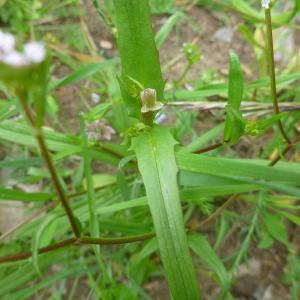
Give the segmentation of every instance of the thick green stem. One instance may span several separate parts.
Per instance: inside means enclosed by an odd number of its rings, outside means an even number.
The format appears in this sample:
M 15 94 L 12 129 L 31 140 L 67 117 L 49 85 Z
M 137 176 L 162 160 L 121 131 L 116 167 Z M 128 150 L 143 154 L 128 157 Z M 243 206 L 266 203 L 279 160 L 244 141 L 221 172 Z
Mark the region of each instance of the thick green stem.
M 271 94 L 273 103 L 274 111 L 275 115 L 280 113 L 277 96 L 276 79 L 275 71 L 274 52 L 273 41 L 272 24 L 271 9 L 265 9 L 265 14 L 267 33 L 267 38 L 268 50 L 267 52 L 269 68 L 271 83 Z M 278 120 L 278 126 L 281 133 L 284 138 L 288 144 L 291 144 L 291 142 L 285 131 L 283 126 L 281 120 Z

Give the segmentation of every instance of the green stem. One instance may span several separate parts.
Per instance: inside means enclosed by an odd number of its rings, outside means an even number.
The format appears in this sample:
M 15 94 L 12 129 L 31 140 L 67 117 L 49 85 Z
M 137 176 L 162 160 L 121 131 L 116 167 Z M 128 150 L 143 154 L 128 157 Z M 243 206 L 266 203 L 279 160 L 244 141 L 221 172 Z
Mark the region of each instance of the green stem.
M 272 24 L 271 9 L 265 9 L 265 16 L 267 32 L 268 56 L 269 70 L 270 74 L 271 84 L 271 94 L 273 103 L 274 111 L 275 115 L 280 113 L 277 96 L 276 79 L 275 71 L 274 50 L 273 41 Z M 281 133 L 284 138 L 288 144 L 291 144 L 291 141 L 287 135 L 282 124 L 281 120 L 278 120 L 278 126 Z
M 187 74 L 190 69 L 191 69 L 192 65 L 188 64 L 182 73 L 178 80 L 175 81 L 176 85 L 179 86 L 179 85 L 183 80 Z
M 123 244 L 132 243 L 140 241 L 146 240 L 155 236 L 155 233 L 151 233 L 153 232 L 142 235 L 134 236 L 130 237 L 112 238 L 102 238 L 84 237 L 80 238 L 78 242 L 81 244 L 85 244 L 102 245 L 112 245 Z

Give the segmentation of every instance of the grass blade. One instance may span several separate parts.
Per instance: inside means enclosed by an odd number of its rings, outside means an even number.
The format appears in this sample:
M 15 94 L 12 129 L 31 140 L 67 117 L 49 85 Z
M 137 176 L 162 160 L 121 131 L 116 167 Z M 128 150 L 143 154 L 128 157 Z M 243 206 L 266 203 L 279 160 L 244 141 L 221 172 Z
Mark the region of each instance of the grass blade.
M 141 135 L 133 139 L 133 148 L 137 155 L 139 169 L 143 178 L 148 198 L 148 202 L 153 219 L 158 242 L 159 249 L 173 299 L 177 300 L 192 299 L 200 299 L 195 272 L 190 254 L 188 248 L 184 226 L 177 183 L 177 177 L 178 169 L 176 163 L 174 152 L 174 148 L 175 142 L 168 130 L 158 127 L 154 127 L 151 131 L 142 133 Z
M 129 1 L 119 0 L 113 0 L 114 4 L 116 16 L 116 26 L 118 31 L 117 42 L 122 64 L 122 80 L 126 85 L 120 84 L 124 101 L 129 109 L 132 115 L 136 117 L 140 117 L 140 104 L 138 99 L 129 92 L 132 88 L 128 82 L 128 77 L 132 78 L 141 84 L 145 88 L 151 88 L 155 89 L 157 93 L 157 97 L 159 101 L 163 100 L 164 83 L 162 76 L 158 52 L 155 44 L 151 21 L 150 10 L 148 0 L 133 0 Z

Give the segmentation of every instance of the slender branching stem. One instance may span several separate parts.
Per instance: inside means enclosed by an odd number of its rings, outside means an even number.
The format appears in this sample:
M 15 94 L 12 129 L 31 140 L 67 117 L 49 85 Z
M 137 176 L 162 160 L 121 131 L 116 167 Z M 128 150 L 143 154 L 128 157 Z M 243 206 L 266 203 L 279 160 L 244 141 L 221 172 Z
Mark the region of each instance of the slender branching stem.
M 39 254 L 43 254 L 49 252 L 72 245 L 73 244 L 77 241 L 77 238 L 71 238 L 55 244 L 45 247 L 39 249 L 38 252 Z M 0 257 L 0 263 L 13 262 L 17 261 L 24 260 L 32 256 L 32 252 L 25 252 L 14 255 Z
M 233 195 L 229 198 L 213 213 L 207 218 L 205 219 L 201 222 L 200 223 L 189 228 L 189 231 L 195 231 L 201 228 L 217 218 L 223 211 L 237 200 L 240 195 L 241 194 L 236 194 L 234 195 Z
M 152 233 L 147 233 L 143 235 L 133 236 L 129 237 L 113 238 L 101 238 L 85 237 L 81 237 L 78 242 L 78 243 L 83 244 L 87 244 L 92 245 L 90 244 L 97 245 L 111 245 L 124 244 L 136 242 L 146 240 L 155 236 L 155 232 L 150 232 Z
M 267 45 L 268 49 L 267 54 L 271 83 L 271 93 L 273 104 L 274 111 L 275 115 L 280 113 L 277 96 L 276 79 L 275 69 L 274 52 L 273 40 L 272 25 L 271 9 L 265 9 L 265 16 L 267 32 Z M 278 126 L 281 133 L 287 143 L 287 144 L 291 144 L 291 141 L 286 133 L 282 124 L 281 120 L 278 120 Z
M 143 235 L 126 237 L 116 238 L 102 238 L 84 237 L 76 238 L 76 237 L 68 239 L 52 245 L 41 248 L 38 251 L 39 254 L 42 254 L 50 252 L 73 245 L 114 245 L 131 243 L 145 240 L 154 237 L 156 233 L 148 233 Z M 32 256 L 32 252 L 25 252 L 14 255 L 0 257 L 0 263 L 13 262 L 17 261 L 24 260 Z
M 75 217 L 69 204 L 65 193 L 61 185 L 56 171 L 53 162 L 46 145 L 42 129 L 40 126 L 37 126 L 33 116 L 28 105 L 27 104 L 27 100 L 23 93 L 18 93 L 18 97 L 23 108 L 25 113 L 26 117 L 32 126 L 34 135 L 37 141 L 42 155 L 45 161 L 50 174 L 54 185 L 61 203 L 64 208 L 71 225 L 73 232 L 76 237 L 80 237 L 80 231 Z
M 283 153 L 278 153 L 276 157 L 272 159 L 269 165 L 272 166 L 276 165 L 293 147 L 295 145 L 299 142 L 300 142 L 300 136 L 298 137 L 285 147 L 285 149 L 281 152 Z
M 193 153 L 197 154 L 202 154 L 216 149 L 222 146 L 224 146 L 224 143 L 216 143 L 218 144 L 214 144 L 205 148 L 198 150 Z

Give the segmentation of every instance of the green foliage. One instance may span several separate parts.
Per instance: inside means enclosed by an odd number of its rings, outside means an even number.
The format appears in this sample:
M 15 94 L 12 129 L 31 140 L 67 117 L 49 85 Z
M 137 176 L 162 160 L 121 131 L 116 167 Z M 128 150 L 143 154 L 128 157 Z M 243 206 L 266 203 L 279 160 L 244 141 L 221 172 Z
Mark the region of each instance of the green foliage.
M 228 104 L 226 107 L 226 118 L 224 132 L 224 141 L 231 145 L 235 144 L 244 133 L 245 126 L 245 122 L 242 115 L 239 110 L 240 110 L 240 106 L 243 96 L 244 84 L 243 79 L 243 75 L 238 57 L 235 53 L 230 53 L 229 81 L 228 84 Z
M 164 82 L 162 77 L 158 53 L 155 44 L 152 28 L 148 0 L 136 1 L 129 1 L 114 0 L 114 3 L 116 15 L 117 41 L 122 64 L 122 69 L 121 88 L 123 99 L 129 109 L 132 116 L 139 118 L 141 113 L 141 105 L 138 98 L 129 93 L 133 84 L 127 78 L 132 78 L 141 84 L 145 88 L 152 88 L 156 90 L 157 94 L 157 98 L 159 101 L 163 100 Z
M 137 155 L 139 169 L 142 175 L 147 193 L 149 206 L 153 219 L 159 247 L 160 253 L 165 270 L 172 295 L 174 299 L 199 299 L 199 295 L 195 273 L 190 254 L 187 246 L 187 242 L 184 227 L 177 184 L 177 173 L 178 171 L 175 159 L 174 150 L 175 141 L 167 130 L 159 127 L 155 127 L 149 132 L 143 133 L 133 140 L 133 148 Z
M 86 14 L 92 12 L 86 1 L 0 0 L 0 19 L 5 32 L 13 31 L 18 37 L 17 50 L 22 50 L 21 42 L 41 38 L 45 41 L 52 58 L 42 64 L 13 68 L 1 63 L 0 102 L 0 231 L 3 215 L 11 221 L 11 227 L 0 232 L 0 299 L 40 299 L 141 299 L 150 300 L 162 296 L 150 288 L 166 280 L 172 299 L 200 299 L 198 285 L 204 298 L 209 297 L 197 277 L 210 278 L 210 283 L 219 293 L 215 299 L 233 299 L 236 295 L 234 287 L 240 267 L 253 257 L 263 259 L 263 251 L 269 251 L 283 258 L 282 277 L 270 282 L 274 286 L 284 285 L 292 300 L 299 299 L 299 257 L 293 231 L 300 225 L 299 210 L 300 181 L 298 129 L 299 78 L 297 52 L 288 58 L 288 66 L 276 65 L 276 83 L 280 110 L 287 111 L 274 115 L 269 93 L 271 77 L 258 77 L 267 75 L 263 11 L 258 9 L 258 1 L 222 1 L 116 0 L 92 1 L 99 20 Z M 204 69 L 210 58 L 204 40 L 197 40 L 201 29 L 189 15 L 198 11 L 197 5 L 207 7 L 201 13 L 211 13 L 226 25 L 235 19 L 228 11 L 238 15 L 243 25 L 235 24 L 253 52 L 240 64 L 237 54 L 229 54 L 229 73 L 214 59 L 215 67 Z M 272 8 L 273 27 L 295 30 L 294 17 L 299 10 L 300 0 L 286 2 L 278 0 Z M 81 236 L 75 238 L 66 208 L 61 205 L 57 184 L 65 194 Z M 20 220 L 8 214 L 2 215 L 2 207 L 12 209 L 16 206 L 25 208 Z M 89 128 L 103 123 L 111 134 L 108 138 L 103 135 L 103 128 L 96 128 L 98 140 L 91 138 Z M 276 126 L 280 121 L 293 143 L 287 145 Z M 36 136 L 44 139 L 49 156 L 45 161 L 45 152 Z M 24 108 L 32 113 L 33 125 L 24 116 Z M 164 52 L 160 60 L 157 50 L 166 51 L 170 60 L 166 61 Z M 53 162 L 52 170 L 46 162 L 50 158 Z M 114 39 L 121 58 L 116 55 Z M 58 179 L 53 181 L 53 171 Z M 188 76 L 191 69 L 195 75 Z

